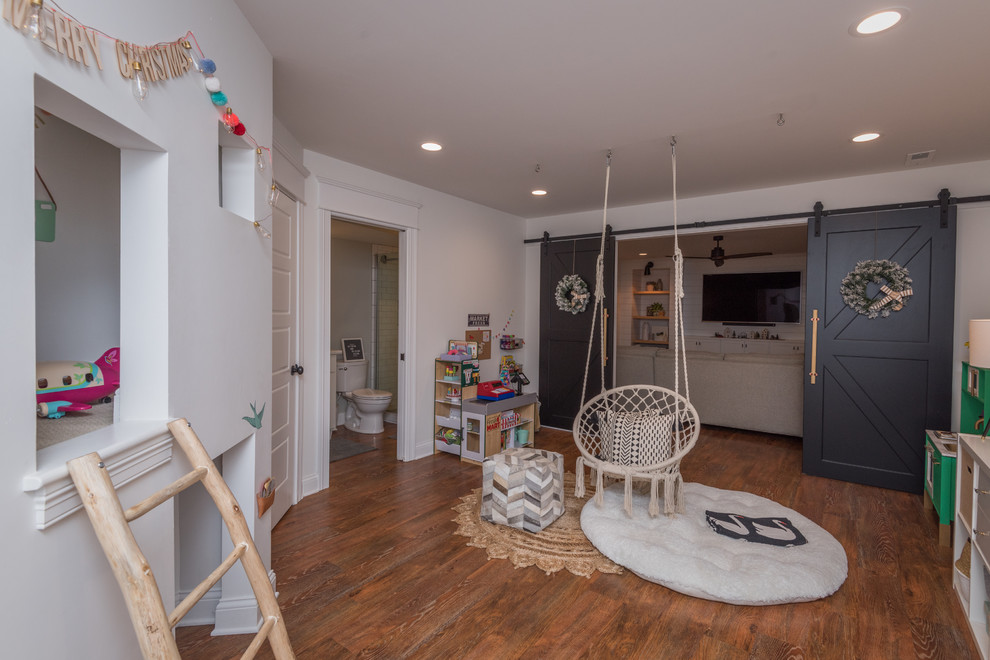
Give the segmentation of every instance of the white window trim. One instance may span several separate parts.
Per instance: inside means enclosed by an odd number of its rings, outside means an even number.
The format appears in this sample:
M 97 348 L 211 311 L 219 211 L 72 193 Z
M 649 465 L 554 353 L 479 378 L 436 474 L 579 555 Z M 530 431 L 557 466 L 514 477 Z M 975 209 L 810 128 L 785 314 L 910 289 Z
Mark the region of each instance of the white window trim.
M 82 502 L 68 473 L 66 461 L 99 449 L 99 453 L 107 468 L 114 486 L 118 488 L 137 479 L 170 461 L 173 453 L 173 438 L 167 427 L 168 420 L 154 421 L 120 422 L 97 431 L 38 451 L 39 470 L 22 478 L 23 492 L 34 493 L 34 521 L 36 529 L 43 530 L 66 518 L 82 508 Z

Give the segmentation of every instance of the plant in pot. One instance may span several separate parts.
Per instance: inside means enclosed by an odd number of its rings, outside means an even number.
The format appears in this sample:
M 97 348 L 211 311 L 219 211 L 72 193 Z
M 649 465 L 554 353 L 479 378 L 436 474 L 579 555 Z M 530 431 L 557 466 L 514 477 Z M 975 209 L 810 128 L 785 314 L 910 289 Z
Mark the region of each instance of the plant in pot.
M 662 303 L 657 302 L 653 303 L 647 307 L 647 316 L 654 316 L 663 317 L 665 313 L 664 307 Z

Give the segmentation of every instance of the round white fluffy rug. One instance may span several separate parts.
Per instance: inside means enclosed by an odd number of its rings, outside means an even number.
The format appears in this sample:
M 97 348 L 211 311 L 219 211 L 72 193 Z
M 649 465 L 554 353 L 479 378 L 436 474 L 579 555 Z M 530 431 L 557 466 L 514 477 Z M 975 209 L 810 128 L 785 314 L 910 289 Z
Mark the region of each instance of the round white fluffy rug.
M 590 499 L 581 512 L 581 526 L 589 540 L 605 556 L 643 578 L 684 594 L 711 600 L 743 605 L 764 605 L 809 601 L 829 596 L 841 586 L 848 574 L 847 557 L 841 544 L 825 530 L 802 515 L 773 501 L 749 493 L 722 490 L 695 483 L 684 483 L 685 513 L 670 517 L 662 515 L 652 519 L 648 514 L 649 495 L 634 493 L 633 516 L 628 516 L 623 509 L 623 483 L 606 488 L 601 508 Z M 781 525 L 771 525 L 767 519 L 786 519 L 799 534 L 788 531 Z M 764 539 L 756 542 L 738 537 L 754 530 Z M 783 546 L 768 544 L 776 542 L 792 543 L 802 537 L 808 542 L 798 545 Z M 714 517 L 723 520 L 710 522 L 707 512 L 717 512 Z M 717 526 L 735 538 L 715 532 Z

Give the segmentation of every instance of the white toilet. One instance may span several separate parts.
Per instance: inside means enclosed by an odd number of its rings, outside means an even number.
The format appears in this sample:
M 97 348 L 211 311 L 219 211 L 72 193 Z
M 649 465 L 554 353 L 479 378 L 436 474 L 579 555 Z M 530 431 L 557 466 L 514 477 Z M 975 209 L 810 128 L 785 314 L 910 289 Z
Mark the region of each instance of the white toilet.
M 380 433 L 384 431 L 383 415 L 392 400 L 392 392 L 367 388 L 368 360 L 337 362 L 337 391 L 346 402 L 345 424 L 348 429 L 361 433 L 371 434 Z

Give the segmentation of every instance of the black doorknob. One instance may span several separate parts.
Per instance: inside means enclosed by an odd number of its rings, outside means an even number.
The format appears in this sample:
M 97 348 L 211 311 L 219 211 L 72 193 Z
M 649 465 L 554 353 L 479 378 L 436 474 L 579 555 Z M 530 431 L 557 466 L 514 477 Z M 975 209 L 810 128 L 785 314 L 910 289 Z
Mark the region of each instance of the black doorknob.
M 290 369 L 290 374 L 294 375 L 299 374 L 297 375 L 302 375 L 304 371 L 303 367 L 297 364 L 293 364 Z

